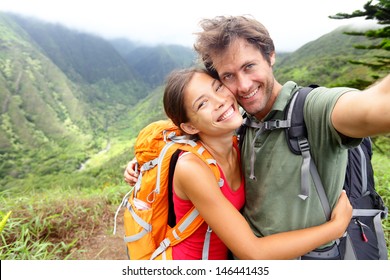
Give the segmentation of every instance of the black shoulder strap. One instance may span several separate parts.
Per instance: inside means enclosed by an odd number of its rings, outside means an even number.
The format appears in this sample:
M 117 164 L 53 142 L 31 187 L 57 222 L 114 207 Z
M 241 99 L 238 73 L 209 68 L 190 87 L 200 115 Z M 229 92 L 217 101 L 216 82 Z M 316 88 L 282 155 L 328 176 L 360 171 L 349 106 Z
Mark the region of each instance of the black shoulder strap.
M 168 188 L 168 206 L 169 204 L 168 213 L 168 225 L 172 227 L 176 226 L 176 216 L 174 211 L 173 192 L 173 184 L 172 186 L 173 181 L 173 177 L 176 164 L 178 160 L 179 155 L 182 150 L 178 149 L 179 150 L 175 151 L 171 158 L 169 167 Z
M 298 155 L 301 154 L 301 151 L 298 144 L 298 138 L 307 137 L 307 132 L 306 125 L 304 119 L 304 115 L 303 110 L 305 102 L 306 96 L 315 88 L 319 86 L 315 85 L 311 85 L 307 87 L 304 87 L 295 92 L 289 103 L 286 107 L 285 112 L 285 119 L 290 121 L 290 127 L 286 129 L 287 142 L 290 149 L 293 153 Z

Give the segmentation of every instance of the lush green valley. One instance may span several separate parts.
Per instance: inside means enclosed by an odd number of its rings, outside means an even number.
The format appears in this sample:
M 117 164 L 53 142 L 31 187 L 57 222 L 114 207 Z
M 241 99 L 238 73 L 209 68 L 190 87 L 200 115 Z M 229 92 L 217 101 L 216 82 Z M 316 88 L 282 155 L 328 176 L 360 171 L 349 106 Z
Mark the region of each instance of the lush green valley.
M 89 159 L 109 147 L 112 151 L 117 148 L 115 130 L 124 136 L 120 123 L 127 127 L 128 113 L 135 109 L 135 105 L 142 99 L 146 97 L 158 86 L 162 84 L 166 73 L 173 68 L 187 66 L 192 62 L 193 52 L 189 49 L 176 56 L 171 55 L 183 47 L 176 46 L 148 48 L 143 56 L 151 59 L 142 66 L 152 69 L 147 75 L 136 65 L 131 65 L 116 49 L 112 43 L 95 36 L 78 32 L 59 26 L 11 15 L 0 15 L 1 51 L 0 101 L 2 106 L 0 133 L 0 155 L 2 164 L 0 166 L 1 189 L 19 186 L 33 177 L 60 174 L 70 174 L 76 171 Z M 141 57 L 142 49 L 137 48 L 131 49 L 131 41 L 122 46 L 122 51 L 129 50 L 127 56 Z
M 133 156 L 132 145 L 140 129 L 150 122 L 164 118 L 161 100 L 165 75 L 175 68 L 186 67 L 195 63 L 195 53 L 190 49 L 175 45 L 153 46 L 141 46 L 124 39 L 108 41 L 94 35 L 87 34 L 32 19 L 0 13 L 0 259 L 74 259 L 85 258 L 79 252 L 86 249 L 85 240 L 101 231 L 111 235 L 113 218 L 122 197 L 129 189 L 122 177 L 124 167 Z M 318 84 L 326 86 L 349 85 L 352 80 L 371 79 L 373 73 L 362 65 L 353 65 L 348 62 L 357 57 L 371 58 L 381 53 L 374 50 L 355 50 L 353 46 L 367 39 L 345 35 L 339 29 L 303 46 L 297 52 L 278 55 L 274 73 L 279 81 L 293 80 L 303 85 Z M 390 206 L 390 136 L 374 137 L 374 163 L 377 187 L 386 204 Z M 387 239 L 390 240 L 390 223 L 386 220 Z M 6 214 L 12 212 L 4 225 Z

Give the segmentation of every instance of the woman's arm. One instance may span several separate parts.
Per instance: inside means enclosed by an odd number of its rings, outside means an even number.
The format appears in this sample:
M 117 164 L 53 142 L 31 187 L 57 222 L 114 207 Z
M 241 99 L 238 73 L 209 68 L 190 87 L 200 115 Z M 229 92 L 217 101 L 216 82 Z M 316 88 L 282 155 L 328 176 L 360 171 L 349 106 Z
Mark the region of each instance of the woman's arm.
M 224 196 L 217 185 L 215 178 L 209 167 L 194 155 L 188 155 L 178 161 L 175 171 L 174 181 L 175 191 L 178 187 L 180 192 L 185 194 L 190 199 L 206 222 L 233 253 L 236 256 L 240 259 L 292 259 L 301 256 L 318 247 L 342 236 L 352 216 L 352 208 L 344 192 L 341 196 L 339 201 L 332 215 L 331 221 L 315 227 L 276 234 L 270 236 L 259 238 L 255 236 L 244 218 Z M 196 174 L 196 180 L 194 180 L 194 174 Z

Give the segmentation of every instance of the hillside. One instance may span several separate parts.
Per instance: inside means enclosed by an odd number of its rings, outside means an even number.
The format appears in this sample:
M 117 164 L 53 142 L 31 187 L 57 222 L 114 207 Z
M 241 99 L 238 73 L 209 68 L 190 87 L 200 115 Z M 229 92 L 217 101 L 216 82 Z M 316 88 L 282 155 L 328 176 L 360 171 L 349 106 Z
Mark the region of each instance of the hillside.
M 279 82 L 283 83 L 291 79 L 301 85 L 318 84 L 326 86 L 348 86 L 353 81 L 360 79 L 366 79 L 371 80 L 370 76 L 373 74 L 367 67 L 351 64 L 349 60 L 372 59 L 376 55 L 383 54 L 384 51 L 372 50 L 368 51 L 354 48 L 355 45 L 362 44 L 369 44 L 373 43 L 363 36 L 350 36 L 343 33 L 343 32 L 352 30 L 352 27 L 347 25 L 339 28 L 313 41 L 306 44 L 293 53 L 288 54 L 284 54 L 280 57 L 277 56 L 277 61 L 275 65 L 275 76 Z
M 154 48 L 129 49 L 131 42 L 127 41 L 124 50 L 128 57 L 124 57 L 115 47 L 114 43 L 90 34 L 68 29 L 60 25 L 51 24 L 31 18 L 21 17 L 17 15 L 0 13 L 0 102 L 1 110 L 0 143 L 0 189 L 19 184 L 17 180 L 29 177 L 51 175 L 62 173 L 69 174 L 75 172 L 94 155 L 110 147 L 115 141 L 113 131 L 120 131 L 121 123 L 127 123 L 127 114 L 139 101 L 147 96 L 157 86 L 161 84 L 167 73 L 176 67 L 187 66 L 192 59 L 193 54 L 191 50 L 176 46 L 165 46 Z M 148 61 L 134 60 L 138 57 L 149 57 Z M 155 69 L 156 73 L 144 71 L 146 69 Z M 173 56 L 175 52 L 182 52 L 181 56 Z M 162 62 L 156 68 L 157 59 Z
M 132 68 L 143 80 L 147 84 L 153 87 L 159 86 L 163 84 L 165 80 L 166 74 L 177 68 L 184 68 L 193 65 L 196 59 L 196 55 L 194 51 L 189 48 L 177 45 L 168 45 L 146 46 L 138 46 L 126 39 L 111 40 L 112 44 Z
M 0 178 L 19 178 L 28 173 L 44 174 L 48 172 L 55 172 L 62 168 L 53 162 L 56 155 L 63 154 L 63 150 L 73 151 L 71 155 L 64 154 L 63 161 L 69 161 L 70 165 L 77 166 L 77 159 L 90 147 L 96 145 L 92 138 L 93 127 L 99 126 L 102 121 L 87 105 L 82 99 L 81 88 L 66 77 L 58 67 L 40 51 L 24 30 L 8 17 L 0 15 L 0 89 L 1 115 L 0 138 L 0 153 L 1 159 Z M 39 164 L 36 164 L 35 160 L 46 162 L 54 168 L 48 171 Z

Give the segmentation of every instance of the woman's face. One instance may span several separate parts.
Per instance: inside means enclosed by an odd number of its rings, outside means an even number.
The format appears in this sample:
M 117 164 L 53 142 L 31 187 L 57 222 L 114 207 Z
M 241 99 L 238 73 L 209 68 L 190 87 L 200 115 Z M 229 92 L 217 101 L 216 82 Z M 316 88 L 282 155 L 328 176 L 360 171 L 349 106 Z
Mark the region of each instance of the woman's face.
M 219 81 L 204 73 L 195 73 L 192 79 L 186 87 L 184 100 L 187 113 L 189 120 L 186 124 L 190 124 L 195 130 L 190 132 L 188 131 L 185 132 L 192 134 L 199 133 L 218 136 L 228 132 L 230 134 L 242 124 L 242 117 L 239 111 L 236 100 L 232 93 Z

